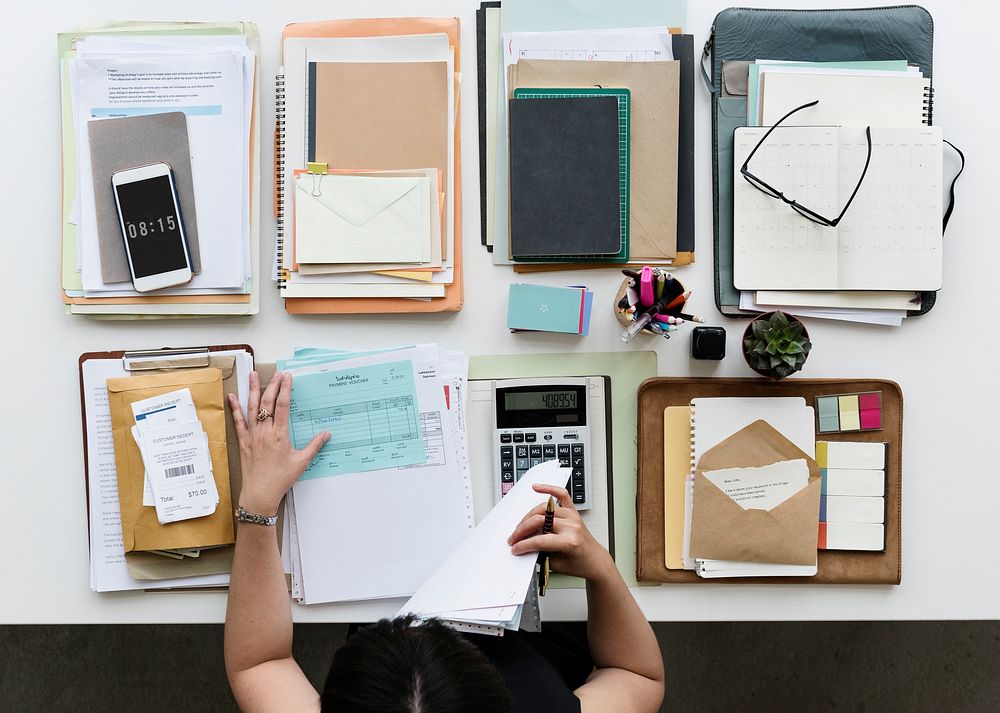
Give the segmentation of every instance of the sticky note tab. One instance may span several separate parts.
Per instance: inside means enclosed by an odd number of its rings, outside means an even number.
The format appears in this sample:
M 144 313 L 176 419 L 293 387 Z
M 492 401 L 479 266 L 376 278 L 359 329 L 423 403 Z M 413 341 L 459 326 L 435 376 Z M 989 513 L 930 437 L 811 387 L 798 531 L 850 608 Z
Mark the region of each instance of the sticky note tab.
M 885 468 L 885 443 L 848 442 L 838 441 L 817 442 L 817 454 L 823 453 L 823 461 L 816 459 L 820 467 L 864 470 L 881 470 Z
M 884 523 L 885 511 L 885 499 L 881 497 L 835 496 L 823 496 L 821 500 L 820 519 L 828 523 L 864 523 L 879 524 Z
M 859 394 L 860 423 L 862 430 L 882 429 L 881 398 L 881 392 L 868 392 Z
M 819 397 L 817 400 L 817 410 L 819 425 L 818 432 L 835 432 L 840 430 L 839 406 L 837 397 Z
M 885 534 L 884 525 L 880 524 L 854 523 L 829 523 L 820 525 L 819 549 L 826 549 L 880 551 L 885 549 Z
M 847 395 L 838 397 L 839 406 L 840 428 L 841 431 L 849 431 L 860 430 L 861 427 L 858 403 L 858 395 Z
M 843 469 L 821 469 L 822 483 L 822 494 L 842 496 L 859 496 L 882 497 L 885 493 L 885 471 L 880 469 L 875 470 Z
M 827 454 L 828 450 L 827 448 L 828 442 L 822 441 L 816 442 L 816 461 L 818 466 L 822 469 L 827 468 Z

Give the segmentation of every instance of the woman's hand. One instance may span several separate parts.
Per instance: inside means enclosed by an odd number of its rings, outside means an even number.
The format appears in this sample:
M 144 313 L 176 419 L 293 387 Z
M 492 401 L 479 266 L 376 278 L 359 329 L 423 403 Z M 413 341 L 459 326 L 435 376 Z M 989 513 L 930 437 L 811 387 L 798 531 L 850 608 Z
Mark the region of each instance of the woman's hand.
M 609 566 L 615 568 L 609 552 L 596 541 L 583 522 L 566 489 L 537 483 L 533 487 L 536 492 L 549 494 L 557 499 L 552 533 L 542 534 L 547 503 L 541 504 L 533 509 L 524 517 L 508 540 L 514 555 L 543 551 L 550 555 L 550 565 L 553 571 L 590 580 L 600 578 Z
M 290 374 L 275 373 L 262 394 L 260 390 L 260 378 L 256 371 L 250 375 L 248 406 L 249 424 L 244 417 L 236 396 L 229 393 L 228 398 L 239 442 L 242 470 L 242 487 L 239 504 L 249 511 L 260 515 L 271 515 L 277 512 L 279 502 L 286 492 L 305 470 L 331 435 L 327 432 L 319 434 L 301 450 L 295 449 L 290 442 L 288 417 L 292 379 Z M 262 420 L 258 419 L 259 409 L 265 409 L 269 416 Z

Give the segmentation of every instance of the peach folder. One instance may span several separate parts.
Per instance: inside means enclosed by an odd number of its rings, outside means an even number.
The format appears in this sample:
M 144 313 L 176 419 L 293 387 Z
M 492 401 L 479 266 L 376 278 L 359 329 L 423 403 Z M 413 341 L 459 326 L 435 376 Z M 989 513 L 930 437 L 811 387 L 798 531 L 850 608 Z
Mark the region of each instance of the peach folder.
M 420 300 L 401 298 L 286 298 L 284 302 L 286 311 L 293 314 L 363 313 L 368 314 L 401 312 L 422 313 L 460 310 L 463 301 L 461 218 L 460 123 L 456 120 L 454 143 L 455 206 L 454 247 L 455 281 L 445 289 L 445 297 L 428 300 Z M 459 18 L 390 18 L 377 19 L 338 20 L 287 25 L 282 35 L 282 41 L 289 38 L 360 37 L 430 34 L 446 34 L 454 50 L 454 73 L 460 77 Z M 456 85 L 455 98 L 455 112 L 459 113 L 459 91 Z

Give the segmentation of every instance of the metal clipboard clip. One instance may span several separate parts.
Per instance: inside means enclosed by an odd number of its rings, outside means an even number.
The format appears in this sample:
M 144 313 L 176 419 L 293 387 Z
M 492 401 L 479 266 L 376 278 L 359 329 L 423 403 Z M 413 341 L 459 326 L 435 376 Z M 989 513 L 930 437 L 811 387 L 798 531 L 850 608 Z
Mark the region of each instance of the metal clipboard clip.
M 322 177 L 328 174 L 328 163 L 324 162 L 307 162 L 307 174 L 312 177 L 312 188 L 311 195 L 317 197 L 322 195 L 321 185 L 322 181 Z
M 207 347 L 173 348 L 164 347 L 160 349 L 128 351 L 122 356 L 123 368 L 128 372 L 137 372 L 168 369 L 204 368 L 210 366 L 210 351 Z

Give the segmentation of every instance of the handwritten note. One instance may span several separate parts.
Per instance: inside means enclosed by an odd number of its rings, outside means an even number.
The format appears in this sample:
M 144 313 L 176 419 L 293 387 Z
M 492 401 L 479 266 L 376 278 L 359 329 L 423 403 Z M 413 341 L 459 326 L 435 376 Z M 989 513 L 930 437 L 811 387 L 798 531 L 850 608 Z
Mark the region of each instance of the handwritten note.
M 754 509 L 770 511 L 806 486 L 808 484 L 809 472 L 805 459 L 795 459 L 755 468 L 736 468 L 705 472 L 705 477 L 745 510 Z

